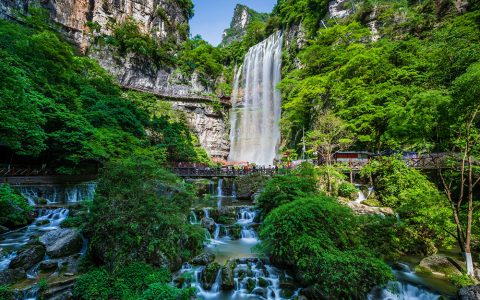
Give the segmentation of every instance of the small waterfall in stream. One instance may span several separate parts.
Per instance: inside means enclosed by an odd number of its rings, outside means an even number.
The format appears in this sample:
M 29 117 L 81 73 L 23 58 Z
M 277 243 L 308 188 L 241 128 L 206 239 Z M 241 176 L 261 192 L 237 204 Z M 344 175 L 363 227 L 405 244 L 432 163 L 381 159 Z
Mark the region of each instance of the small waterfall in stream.
M 217 192 L 216 196 L 219 197 L 223 197 L 223 180 L 221 177 L 219 180 L 218 178 Z
M 386 288 L 382 289 L 376 289 L 368 295 L 368 300 L 435 300 L 440 299 L 440 295 L 434 293 L 427 290 L 408 283 L 396 281 L 397 282 L 390 282 Z
M 237 197 L 237 193 L 236 188 L 235 180 L 232 180 L 232 198 L 236 198 Z
M 28 185 L 12 186 L 16 189 L 28 200 L 31 205 L 59 203 L 75 203 L 87 200 L 93 200 L 96 187 L 96 182 L 89 182 L 75 185 Z M 40 203 L 42 199 L 47 203 Z
M 34 222 L 29 226 L 8 232 L 0 236 L 0 248 L 3 248 L 11 250 L 17 250 L 24 246 L 35 237 L 45 232 L 58 229 L 60 224 L 66 219 L 70 210 L 63 208 L 58 209 L 42 209 L 38 210 L 38 215 Z
M 204 282 L 206 266 L 192 266 L 187 263 L 183 265 L 181 270 L 177 273 L 175 282 L 180 283 L 184 287 L 194 287 L 197 292 L 197 299 L 220 300 L 238 300 L 242 299 L 259 300 L 280 300 L 295 299 L 299 294 L 299 290 L 293 282 L 293 278 L 283 271 L 268 265 L 266 261 L 256 257 L 256 255 L 251 253 L 252 247 L 259 242 L 254 226 L 257 213 L 253 207 L 246 206 L 235 208 L 235 223 L 231 225 L 220 224 L 216 223 L 211 235 L 206 229 L 208 242 L 207 249 L 215 254 L 220 267 L 217 271 L 213 282 Z M 233 290 L 229 291 L 222 290 L 222 284 L 224 273 L 228 277 L 230 273 L 234 282 Z M 229 228 L 237 228 L 242 227 L 241 236 L 235 238 L 229 235 Z M 203 218 L 217 215 L 217 212 L 213 213 L 212 208 L 203 208 Z M 233 261 L 232 271 L 225 272 L 225 267 Z M 192 210 L 191 221 L 198 219 Z
M 281 95 L 276 87 L 281 79 L 281 61 L 283 36 L 281 32 L 277 32 L 262 42 L 249 49 L 242 66 L 235 71 L 235 81 L 232 97 L 231 130 L 230 134 L 231 148 L 228 160 L 256 163 L 258 165 L 272 165 L 277 153 L 280 140 L 279 122 L 281 114 Z

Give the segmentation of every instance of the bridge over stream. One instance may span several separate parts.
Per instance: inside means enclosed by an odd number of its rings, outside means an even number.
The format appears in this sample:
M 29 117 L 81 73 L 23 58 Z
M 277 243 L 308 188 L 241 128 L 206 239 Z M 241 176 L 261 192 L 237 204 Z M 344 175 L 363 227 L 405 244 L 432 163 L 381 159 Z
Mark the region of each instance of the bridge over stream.
M 296 167 L 301 162 L 296 162 L 287 167 L 280 167 L 270 166 L 264 167 L 242 166 L 235 166 L 212 167 L 187 163 L 180 163 L 174 166 L 164 166 L 179 176 L 185 178 L 212 178 L 216 177 L 225 178 L 232 178 L 254 174 L 260 174 L 268 176 L 272 176 L 276 174 L 286 174 Z M 29 168 L 14 168 L 0 167 L 0 183 L 21 184 L 68 184 L 92 181 L 96 179 L 98 175 L 64 175 L 56 174 L 53 170 Z M 448 158 L 455 158 L 455 154 L 434 153 L 415 157 L 404 157 L 403 159 L 407 165 L 413 168 L 421 170 L 435 170 L 449 168 L 453 167 L 448 162 Z M 336 161 L 345 173 L 358 173 L 371 159 L 357 160 L 353 160 Z M 309 160 L 311 162 L 318 165 L 318 161 Z

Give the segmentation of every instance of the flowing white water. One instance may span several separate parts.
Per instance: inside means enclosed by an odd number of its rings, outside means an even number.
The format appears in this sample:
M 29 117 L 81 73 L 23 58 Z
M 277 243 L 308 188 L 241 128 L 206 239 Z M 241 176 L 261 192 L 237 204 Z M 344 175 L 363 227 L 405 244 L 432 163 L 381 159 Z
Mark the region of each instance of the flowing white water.
M 232 198 L 236 198 L 237 196 L 236 187 L 235 180 L 233 180 L 232 183 Z
M 217 190 L 217 197 L 223 197 L 223 180 L 221 177 L 218 181 Z
M 93 200 L 96 187 L 96 182 L 88 182 L 75 185 L 28 185 L 14 186 L 29 202 L 32 205 L 41 204 L 39 200 L 44 199 L 48 204 L 55 203 L 74 203 L 89 200 Z
M 32 224 L 26 227 L 16 230 L 8 232 L 0 236 L 0 248 L 4 248 L 8 250 L 17 250 L 21 248 L 29 242 L 35 237 L 45 232 L 57 229 L 63 220 L 68 216 L 69 210 L 64 208 L 57 209 L 42 209 L 38 211 L 38 216 Z
M 230 136 L 231 148 L 228 160 L 256 163 L 258 165 L 271 165 L 277 154 L 280 137 L 279 122 L 281 114 L 281 95 L 276 87 L 281 79 L 281 66 L 282 44 L 283 37 L 281 32 L 277 32 L 262 42 L 252 47 L 247 54 L 241 67 L 236 70 L 234 88 L 232 96 L 231 131 Z

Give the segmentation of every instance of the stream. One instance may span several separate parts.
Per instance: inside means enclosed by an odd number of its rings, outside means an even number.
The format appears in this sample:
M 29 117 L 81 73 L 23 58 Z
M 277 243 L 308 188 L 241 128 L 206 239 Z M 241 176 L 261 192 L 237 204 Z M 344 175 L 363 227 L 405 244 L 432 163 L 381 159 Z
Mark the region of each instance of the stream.
M 227 300 L 238 300 L 242 299 L 255 300 L 280 300 L 295 299 L 301 292 L 301 288 L 288 273 L 269 264 L 267 260 L 255 253 L 255 247 L 261 243 L 256 230 L 258 228 L 257 213 L 252 205 L 235 206 L 235 184 L 228 190 L 232 194 L 226 197 L 223 186 L 223 180 L 219 180 L 216 184 L 211 183 L 209 188 L 212 198 L 216 200 L 217 207 L 203 207 L 200 213 L 191 210 L 190 223 L 201 225 L 204 219 L 214 219 L 210 216 L 216 211 L 235 209 L 235 223 L 228 225 L 215 222 L 212 233 L 206 230 L 206 241 L 205 248 L 206 252 L 215 254 L 215 262 L 223 266 L 229 265 L 232 261 L 235 262 L 234 275 L 234 288 L 230 290 L 222 290 L 222 277 L 225 273 L 221 268 L 217 271 L 214 282 L 209 286 L 204 281 L 205 266 L 193 266 L 189 264 L 184 264 L 181 270 L 176 274 L 177 278 L 182 278 L 186 279 L 183 286 L 196 288 L 198 299 Z M 408 263 L 397 263 L 395 268 L 392 267 L 392 271 L 397 281 L 389 282 L 386 288 L 374 288 L 367 298 L 371 300 L 437 300 L 442 296 L 448 299 L 455 299 L 455 291 L 444 287 L 444 281 L 438 279 L 425 277 L 416 273 Z M 359 203 L 367 199 L 368 195 L 360 190 L 357 201 Z M 240 233 L 236 239 L 231 229 L 235 227 L 241 227 Z M 373 191 L 370 187 L 369 192 Z

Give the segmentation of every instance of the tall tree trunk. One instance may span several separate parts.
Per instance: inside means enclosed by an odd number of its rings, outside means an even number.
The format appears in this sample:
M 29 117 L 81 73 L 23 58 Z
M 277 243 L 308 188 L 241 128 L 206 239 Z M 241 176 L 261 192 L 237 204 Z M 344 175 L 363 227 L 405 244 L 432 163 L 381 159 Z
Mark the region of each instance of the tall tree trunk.
M 472 167 L 473 169 L 472 163 L 473 163 L 471 155 L 468 158 L 469 167 L 468 174 L 468 208 L 467 225 L 466 234 L 465 247 L 465 251 L 467 270 L 467 275 L 473 275 L 474 273 L 473 263 L 470 244 L 471 244 L 471 234 L 473 214 L 473 182 Z

